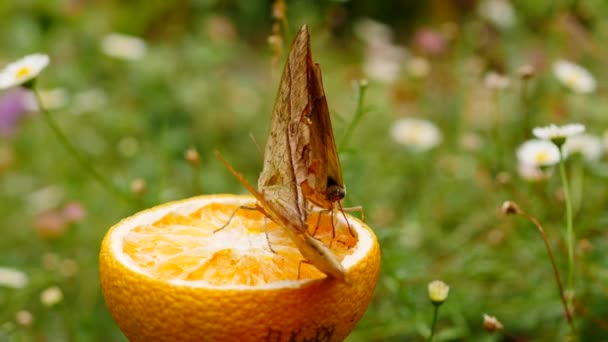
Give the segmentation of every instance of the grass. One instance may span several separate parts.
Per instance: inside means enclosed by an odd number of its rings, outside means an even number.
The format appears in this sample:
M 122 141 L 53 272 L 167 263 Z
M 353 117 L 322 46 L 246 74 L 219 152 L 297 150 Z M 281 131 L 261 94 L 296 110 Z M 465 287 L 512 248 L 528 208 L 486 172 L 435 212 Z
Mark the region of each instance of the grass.
M 515 149 L 532 136 L 531 127 L 576 122 L 586 125 L 588 132 L 600 136 L 608 130 L 605 63 L 608 53 L 602 44 L 608 34 L 604 19 L 608 6 L 602 3 L 533 2 L 516 4 L 517 24 L 501 30 L 472 11 L 452 6 L 420 9 L 421 15 L 407 17 L 352 3 L 332 3 L 306 6 L 297 1 L 287 3 L 292 33 L 303 23 L 310 24 L 314 57 L 321 65 L 337 143 L 346 136 L 347 146 L 338 146 L 348 193 L 345 206 L 363 205 L 369 225 L 375 228 L 382 247 L 382 272 L 372 304 L 348 341 L 382 341 L 425 340 L 434 310 L 428 299 L 427 283 L 438 278 L 450 285 L 450 296 L 441 308 L 434 340 L 563 340 L 569 332 L 545 247 L 535 227 L 525 219 L 501 216 L 500 205 L 511 199 L 543 224 L 564 280 L 568 266 L 563 191 L 557 168 L 546 181 L 530 182 L 518 176 Z M 133 179 L 144 179 L 147 190 L 141 195 L 148 202 L 162 202 L 198 194 L 184 151 L 194 146 L 202 158 L 198 173 L 202 193 L 242 193 L 243 189 L 211 153 L 217 148 L 254 182 L 263 166 L 248 133 L 264 144 L 281 67 L 271 64 L 272 54 L 265 40 L 271 29 L 270 9 L 259 5 L 183 4 L 127 5 L 29 1 L 1 3 L 0 65 L 37 50 L 50 54 L 51 63 L 38 80 L 39 89 L 64 88 L 70 101 L 51 114 L 68 139 L 86 155 L 92 166 L 123 191 L 129 191 Z M 30 279 L 23 289 L 0 288 L 0 341 L 125 341 L 103 303 L 97 273 L 97 255 L 101 239 L 111 225 L 143 207 L 118 201 L 79 166 L 60 144 L 39 113 L 23 118 L 12 135 L 0 137 L 0 266 L 22 270 Z M 608 339 L 607 213 L 606 182 L 608 175 L 607 153 L 598 160 L 569 159 L 566 163 L 574 204 L 573 216 L 576 239 L 574 320 L 582 342 Z M 419 78 L 407 71 L 405 58 L 394 83 L 383 83 L 362 72 L 368 56 L 364 42 L 352 34 L 355 20 L 371 12 L 393 24 L 394 42 L 408 47 L 411 54 L 424 57 L 430 64 L 430 74 Z M 402 117 L 421 117 L 436 124 L 442 133 L 442 143 L 427 151 L 415 151 L 390 139 L 391 123 Z M 140 61 L 125 61 L 104 55 L 99 48 L 101 38 L 114 30 L 144 37 L 149 49 Z M 587 67 L 599 84 L 592 94 L 575 94 L 554 77 L 550 68 L 556 59 L 569 59 Z M 48 222 L 40 219 L 42 213 L 57 212 L 70 200 L 80 204 L 88 211 L 85 218 L 62 226 L 56 237 L 48 238 Z M 449 38 L 443 51 L 436 56 L 413 42 L 416 29 L 427 26 Z M 488 90 L 482 79 L 489 69 L 510 76 L 509 89 Z M 40 291 L 58 285 L 65 297 L 51 308 L 40 303 Z M 482 313 L 494 315 L 504 324 L 506 333 L 487 334 L 482 325 Z M 357 112 L 357 93 L 352 83 L 368 77 L 362 112 Z M 105 98 L 98 107 L 90 100 L 79 103 L 83 90 L 99 89 Z M 522 64 L 535 64 L 535 75 L 525 84 L 516 73 Z M 24 326 L 14 321 L 19 310 L 31 311 L 34 323 Z M 344 9 L 347 21 L 332 32 L 329 19 Z

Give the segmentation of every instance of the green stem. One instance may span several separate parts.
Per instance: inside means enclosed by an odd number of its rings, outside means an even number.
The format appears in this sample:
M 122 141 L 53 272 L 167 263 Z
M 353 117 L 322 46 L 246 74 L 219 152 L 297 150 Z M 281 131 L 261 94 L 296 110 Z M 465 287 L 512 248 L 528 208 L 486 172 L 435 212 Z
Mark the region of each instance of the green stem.
M 434 309 L 433 318 L 431 326 L 431 331 L 429 336 L 427 340 L 427 342 L 431 342 L 433 339 L 438 318 L 439 306 L 441 305 L 435 305 L 434 303 Z
M 579 0 L 572 0 L 571 4 L 570 5 L 570 9 L 573 11 L 577 11 L 577 10 L 579 6 Z
M 367 87 L 367 81 L 362 80 L 357 83 L 356 102 L 355 114 L 353 119 L 347 129 L 340 143 L 340 147 L 346 147 L 350 139 L 355 127 L 356 127 L 364 114 L 364 100 L 365 94 Z
M 525 217 L 534 224 L 541 235 L 548 253 L 549 255 L 557 285 L 560 298 L 563 306 L 567 321 L 570 326 L 573 335 L 576 336 L 576 331 L 573 320 L 573 316 L 570 310 L 566 299 L 564 290 L 553 252 L 551 248 L 546 234 L 540 222 L 530 215 L 523 211 L 519 213 Z
M 563 150 L 560 146 L 560 175 L 562 183 L 566 208 L 566 235 L 568 258 L 568 275 L 567 282 L 569 291 L 573 291 L 574 287 L 574 242 L 575 238 L 573 228 L 573 223 L 572 206 L 567 175 L 566 176 L 565 162 L 563 156 Z
M 112 194 L 130 204 L 136 203 L 138 202 L 112 184 L 92 167 L 91 163 L 83 156 L 69 140 L 56 123 L 50 113 L 44 106 L 39 93 L 36 88 L 31 88 L 36 98 L 39 108 L 42 113 L 45 120 L 62 145 L 74 158 L 80 165 L 85 170 L 103 187 Z
M 522 82 L 520 93 L 520 102 L 522 113 L 523 128 L 522 132 L 531 132 L 530 113 L 530 104 L 528 92 L 529 85 L 529 80 L 525 79 Z
M 282 17 L 281 23 L 283 27 L 284 43 L 286 47 L 287 50 L 289 50 L 289 45 L 291 41 L 291 32 L 289 27 L 288 18 L 287 20 L 287 16 L 286 12 L 283 18 Z
M 199 195 L 202 194 L 202 188 L 200 180 L 200 168 L 197 164 L 196 166 L 191 166 L 192 172 L 192 187 L 195 195 Z
M 573 218 L 575 217 L 580 210 L 582 202 L 582 198 L 584 185 L 584 177 L 583 166 L 582 164 L 583 160 L 573 160 L 571 164 L 571 182 L 570 180 L 572 194 L 571 195 L 572 200 Z
M 167 156 L 166 145 L 168 130 L 168 116 L 164 114 L 161 120 L 161 124 L 159 154 L 159 178 L 157 194 L 157 203 L 163 203 L 162 193 L 164 188 L 165 188 L 167 175 Z
M 496 168 L 496 173 L 501 172 L 503 163 L 502 142 L 501 128 L 503 115 L 500 101 L 500 97 L 499 90 L 494 90 L 493 98 L 496 108 L 496 119 L 494 123 L 493 133 L 495 142 L 496 150 L 496 165 L 493 166 Z

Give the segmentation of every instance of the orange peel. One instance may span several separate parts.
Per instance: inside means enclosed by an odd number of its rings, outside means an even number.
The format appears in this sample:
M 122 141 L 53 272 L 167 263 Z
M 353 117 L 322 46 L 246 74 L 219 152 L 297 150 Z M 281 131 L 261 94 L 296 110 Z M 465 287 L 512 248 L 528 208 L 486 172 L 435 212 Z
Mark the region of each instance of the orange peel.
M 206 195 L 165 204 L 143 211 L 121 221 L 110 229 L 103 240 L 100 253 L 100 280 L 106 303 L 115 321 L 130 341 L 341 341 L 347 337 L 364 313 L 371 299 L 380 271 L 380 249 L 373 231 L 359 219 L 346 215 L 356 236 L 351 236 L 342 217 L 335 216 L 337 237 L 332 240 L 330 215 L 322 215 L 316 237 L 330 247 L 340 260 L 346 271 L 346 282 L 328 277 L 309 264 L 301 264 L 302 256 L 283 230 L 254 210 L 239 210 L 226 228 L 213 233 L 226 222 L 236 207 L 255 204 L 253 196 L 227 195 Z M 317 222 L 317 213 L 312 214 L 309 222 Z M 276 253 L 269 250 L 265 230 L 269 241 Z

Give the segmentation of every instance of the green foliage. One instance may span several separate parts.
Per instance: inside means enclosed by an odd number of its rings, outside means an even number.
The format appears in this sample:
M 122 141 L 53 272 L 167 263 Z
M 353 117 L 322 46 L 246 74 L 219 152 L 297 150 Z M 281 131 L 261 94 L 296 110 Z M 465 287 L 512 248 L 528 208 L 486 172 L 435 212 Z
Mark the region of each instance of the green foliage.
M 336 1 L 313 4 L 295 1 L 287 3 L 292 33 L 304 22 L 311 26 L 313 56 L 321 65 L 337 142 L 349 131 L 348 146 L 338 146 L 348 192 L 345 206 L 363 205 L 369 225 L 375 229 L 382 247 L 382 273 L 371 306 L 348 341 L 388 341 L 425 340 L 433 311 L 425 288 L 428 282 L 440 278 L 451 286 L 450 295 L 441 308 L 435 340 L 563 340 L 568 331 L 547 254 L 535 227 L 521 218 L 503 217 L 498 209 L 504 200 L 513 200 L 544 224 L 564 278 L 567 265 L 563 194 L 557 172 L 543 182 L 528 182 L 517 175 L 517 146 L 531 137 L 531 127 L 553 123 L 583 122 L 589 133 L 606 136 L 608 126 L 605 67 L 608 5 L 600 1 L 514 1 L 516 21 L 513 27 L 501 28 L 480 17 L 468 1 L 432 2 L 436 5 L 405 6 L 412 12 L 390 12 L 391 6 Z M 261 169 L 261 159 L 248 133 L 263 145 L 282 65 L 271 65 L 272 52 L 265 41 L 273 25 L 268 3 L 251 1 L 26 1 L 0 1 L 0 65 L 32 52 L 48 52 L 52 62 L 38 80 L 39 89 L 63 88 L 70 99 L 52 114 L 69 139 L 87 155 L 92 165 L 120 188 L 129 192 L 131 181 L 140 178 L 148 185 L 143 198 L 156 203 L 194 195 L 191 168 L 183 156 L 188 147 L 195 147 L 201 155 L 200 182 L 203 193 L 241 193 L 245 190 L 212 155 L 216 148 L 253 182 Z M 0 288 L 0 341 L 125 341 L 108 313 L 100 291 L 97 270 L 97 254 L 102 237 L 110 226 L 142 207 L 120 202 L 88 176 L 62 147 L 40 116 L 34 113 L 22 120 L 11 136 L 0 136 L 0 266 L 23 270 L 30 280 L 24 289 Z M 574 202 L 574 225 L 577 239 L 575 323 L 583 341 L 608 339 L 608 273 L 607 196 L 608 160 L 605 152 L 599 161 L 568 160 Z M 358 100 L 351 83 L 365 77 L 364 66 L 370 57 L 365 43 L 353 33 L 358 19 L 371 14 L 393 24 L 393 43 L 409 47 L 392 84 L 369 79 L 359 124 L 350 128 Z M 417 151 L 392 141 L 391 125 L 402 116 L 423 118 L 437 124 L 442 134 L 441 144 L 427 151 Z M 587 67 L 598 81 L 598 89 L 592 94 L 575 94 L 561 85 L 551 72 L 556 59 L 569 59 Z M 100 52 L 100 41 L 112 31 L 139 36 L 147 42 L 146 56 L 134 62 L 113 58 Z M 82 205 L 88 213 L 84 219 L 64 224 L 57 237 L 45 237 L 49 224 L 43 214 L 56 213 L 72 200 Z M 444 39 L 442 51 L 435 53 L 417 41 L 420 27 L 430 28 Z M 488 90 L 482 81 L 486 71 L 495 70 L 510 77 L 510 86 L 503 90 Z M 55 284 L 62 290 L 65 299 L 51 308 L 41 304 L 39 292 Z M 482 326 L 482 313 L 496 315 L 508 334 L 489 335 Z M 420 56 L 431 65 L 429 74 L 417 76 L 407 68 L 412 56 Z M 535 66 L 535 76 L 523 82 L 516 72 L 523 63 Z M 27 327 L 14 322 L 19 310 L 31 311 L 34 323 Z M 81 92 L 93 90 L 102 98 L 99 106 Z

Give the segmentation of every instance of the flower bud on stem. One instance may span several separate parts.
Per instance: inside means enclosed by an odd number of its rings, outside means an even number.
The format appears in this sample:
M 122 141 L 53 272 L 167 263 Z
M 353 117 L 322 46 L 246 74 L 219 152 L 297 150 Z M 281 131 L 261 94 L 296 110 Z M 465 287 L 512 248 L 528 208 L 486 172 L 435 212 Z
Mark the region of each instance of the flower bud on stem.
M 576 331 L 573 319 L 573 315 L 569 308 L 565 295 L 565 293 L 556 263 L 555 258 L 544 229 L 538 220 L 529 214 L 522 210 L 520 208 L 515 202 L 507 201 L 502 204 L 502 212 L 508 215 L 520 215 L 524 217 L 534 224 L 539 232 L 543 240 L 549 256 L 552 266 L 558 289 L 559 295 L 563 305 L 565 315 L 573 336 L 576 336 Z
M 192 174 L 192 189 L 194 193 L 198 195 L 202 193 L 202 191 L 199 173 L 200 171 L 200 166 L 201 162 L 199 153 L 193 146 L 186 151 L 184 156 L 191 168 Z

